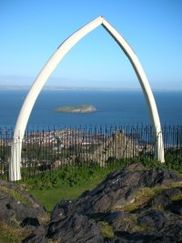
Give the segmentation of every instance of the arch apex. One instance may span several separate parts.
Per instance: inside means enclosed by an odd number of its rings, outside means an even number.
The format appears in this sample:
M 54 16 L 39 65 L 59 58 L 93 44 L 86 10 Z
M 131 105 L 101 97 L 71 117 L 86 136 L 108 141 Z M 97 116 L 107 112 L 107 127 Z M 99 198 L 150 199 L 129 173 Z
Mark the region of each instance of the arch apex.
M 104 19 L 104 17 L 100 15 L 101 16 L 96 17 L 93 21 L 98 21 L 101 25 L 103 23 Z
M 98 16 L 103 20 L 106 18 L 102 15 Z

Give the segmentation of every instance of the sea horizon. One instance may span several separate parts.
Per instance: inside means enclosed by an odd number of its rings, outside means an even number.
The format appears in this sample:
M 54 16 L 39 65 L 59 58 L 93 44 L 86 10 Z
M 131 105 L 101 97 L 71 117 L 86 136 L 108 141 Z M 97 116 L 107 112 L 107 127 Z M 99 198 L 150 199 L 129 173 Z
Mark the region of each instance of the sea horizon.
M 52 85 L 45 85 L 42 90 L 42 92 L 47 90 L 54 91 L 104 91 L 108 92 L 117 91 L 123 92 L 130 91 L 138 92 L 142 91 L 142 88 L 138 87 L 101 87 L 97 86 L 99 87 L 79 86 L 70 86 Z M 29 91 L 32 85 L 33 84 L 25 85 L 16 85 L 10 84 L 6 85 L 4 84 L 0 84 L 0 91 Z M 182 89 L 173 88 L 169 87 L 161 88 L 152 88 L 152 91 L 155 92 L 182 92 Z
M 29 127 L 39 127 L 43 128 L 53 126 L 61 127 L 62 126 L 83 126 L 120 125 L 150 124 L 150 121 L 148 109 L 142 90 L 81 90 L 77 89 L 69 90 L 54 90 L 44 89 L 40 94 L 34 107 L 28 124 Z M 154 91 L 154 95 L 157 104 L 162 125 L 166 124 L 173 125 L 173 124 L 180 125 L 182 124 L 181 104 L 182 104 L 182 91 L 161 91 Z M 28 91 L 29 90 L 0 90 L 0 126 L 14 127 L 21 107 Z M 55 109 L 61 106 L 82 105 L 84 104 L 93 105 L 96 107 L 97 111 L 89 114 L 83 114 L 61 113 L 55 112 Z

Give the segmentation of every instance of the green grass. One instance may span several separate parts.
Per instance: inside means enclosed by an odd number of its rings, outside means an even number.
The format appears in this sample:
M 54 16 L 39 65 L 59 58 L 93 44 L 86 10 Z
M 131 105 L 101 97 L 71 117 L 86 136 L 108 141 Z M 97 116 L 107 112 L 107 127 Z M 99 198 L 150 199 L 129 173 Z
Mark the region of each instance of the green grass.
M 49 171 L 28 179 L 27 179 L 20 183 L 26 184 L 28 190 L 48 211 L 52 210 L 56 203 L 62 199 L 67 200 L 71 200 L 77 198 L 85 191 L 90 190 L 97 186 L 111 171 L 120 169 L 124 167 L 129 162 L 125 161 L 119 161 L 106 167 L 102 168 L 97 164 L 76 166 L 65 166 L 59 169 L 55 170 L 51 172 Z
M 79 183 L 79 185 L 71 186 L 63 184 L 58 187 L 51 188 L 47 189 L 42 189 L 30 188 L 29 191 L 46 209 L 49 213 L 52 210 L 56 203 L 63 199 L 66 200 L 72 200 L 77 198 L 84 192 L 93 188 L 98 185 L 101 180 L 104 179 L 105 175 L 103 173 L 102 176 L 94 176 L 92 179 L 88 178 L 88 182 L 86 183 Z

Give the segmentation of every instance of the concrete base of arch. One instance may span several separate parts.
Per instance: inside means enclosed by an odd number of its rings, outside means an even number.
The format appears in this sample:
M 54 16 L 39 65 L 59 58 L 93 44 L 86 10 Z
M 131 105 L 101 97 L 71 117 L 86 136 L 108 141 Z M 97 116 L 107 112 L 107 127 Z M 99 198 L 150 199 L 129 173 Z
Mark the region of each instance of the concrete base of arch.
M 115 28 L 108 23 L 101 15 L 78 30 L 74 33 L 61 44 L 42 69 L 35 80 L 23 104 L 18 117 L 15 128 L 13 141 L 11 149 L 11 159 L 9 169 L 9 179 L 12 181 L 16 181 L 21 179 L 20 166 L 21 158 L 22 142 L 28 121 L 30 115 L 36 100 L 47 80 L 60 62 L 64 57 L 79 40 L 99 26 L 102 25 L 106 30 L 113 38 L 124 52 L 125 53 L 134 69 L 139 81 L 146 99 L 149 109 L 151 117 L 151 121 L 154 129 L 155 142 L 155 157 L 159 162 L 164 162 L 164 149 L 161 126 L 158 112 L 155 100 L 147 78 L 145 73 L 136 55 L 132 49 L 122 36 L 117 32 Z

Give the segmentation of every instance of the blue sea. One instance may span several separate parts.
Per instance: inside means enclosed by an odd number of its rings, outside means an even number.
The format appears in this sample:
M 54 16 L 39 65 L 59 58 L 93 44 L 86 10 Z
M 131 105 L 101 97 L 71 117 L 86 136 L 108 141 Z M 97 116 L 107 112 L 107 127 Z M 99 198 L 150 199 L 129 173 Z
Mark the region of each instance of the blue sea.
M 113 126 L 124 125 L 150 124 L 149 113 L 142 91 L 64 91 L 56 90 L 58 91 L 44 90 L 40 95 L 34 107 L 29 120 L 28 127 L 33 127 L 39 129 L 51 127 L 61 127 L 97 126 L 109 125 Z M 171 125 L 182 125 L 182 92 L 176 92 L 154 92 L 162 124 Z M 15 91 L 5 90 L 0 92 L 0 127 L 10 127 L 14 128 L 18 114 L 24 99 L 28 91 L 22 90 Z M 68 113 L 59 113 L 55 111 L 55 109 L 62 106 L 77 105 L 81 105 L 84 104 L 90 104 L 96 106 L 97 111 L 93 113 L 78 114 Z

